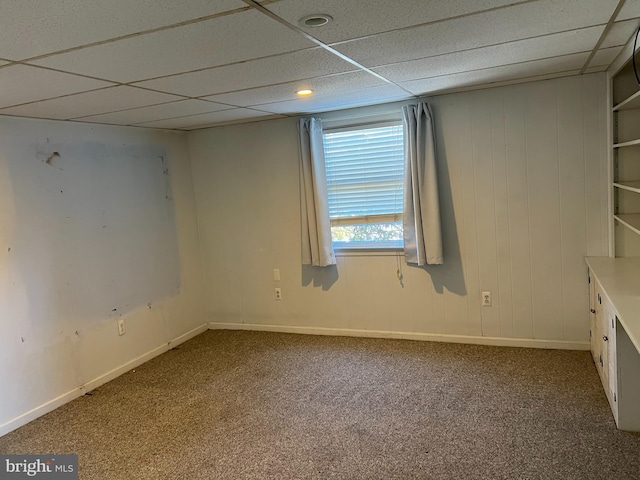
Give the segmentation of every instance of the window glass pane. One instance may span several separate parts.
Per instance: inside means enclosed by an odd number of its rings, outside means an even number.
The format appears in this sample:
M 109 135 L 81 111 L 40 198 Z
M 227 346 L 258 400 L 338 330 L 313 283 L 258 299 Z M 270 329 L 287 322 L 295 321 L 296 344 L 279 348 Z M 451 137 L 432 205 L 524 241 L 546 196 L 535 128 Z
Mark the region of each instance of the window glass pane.
M 391 246 L 402 246 L 403 236 L 403 229 L 402 222 L 394 222 L 392 223 L 364 224 L 333 226 L 331 229 L 333 242 L 338 242 L 347 246 L 352 246 L 357 247 L 357 243 L 366 242 L 386 243 L 389 242 L 395 244 Z

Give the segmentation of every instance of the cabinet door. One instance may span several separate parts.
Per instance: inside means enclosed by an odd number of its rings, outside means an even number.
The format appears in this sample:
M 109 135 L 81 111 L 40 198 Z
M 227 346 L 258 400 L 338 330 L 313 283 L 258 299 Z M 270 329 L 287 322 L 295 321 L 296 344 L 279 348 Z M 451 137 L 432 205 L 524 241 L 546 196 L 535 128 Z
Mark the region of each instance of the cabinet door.
M 595 350 L 597 350 L 595 345 L 597 340 L 596 323 L 596 306 L 597 302 L 595 286 L 596 282 L 590 271 L 589 276 L 589 308 L 590 330 L 590 348 L 594 363 L 598 364 L 598 355 Z
M 595 298 L 594 331 L 592 335 L 592 347 L 594 350 L 594 357 L 597 369 L 606 392 L 609 381 L 608 378 L 608 367 L 607 356 L 608 358 L 607 343 L 603 340 L 607 333 L 606 326 L 606 315 L 604 309 L 606 305 L 604 299 L 604 293 L 598 282 L 596 282 L 595 289 Z
M 609 400 L 616 422 L 618 421 L 617 396 L 617 377 L 616 346 L 616 313 L 613 307 L 607 300 L 604 309 L 606 322 L 604 335 L 607 355 L 606 361 L 608 382 L 605 384 Z

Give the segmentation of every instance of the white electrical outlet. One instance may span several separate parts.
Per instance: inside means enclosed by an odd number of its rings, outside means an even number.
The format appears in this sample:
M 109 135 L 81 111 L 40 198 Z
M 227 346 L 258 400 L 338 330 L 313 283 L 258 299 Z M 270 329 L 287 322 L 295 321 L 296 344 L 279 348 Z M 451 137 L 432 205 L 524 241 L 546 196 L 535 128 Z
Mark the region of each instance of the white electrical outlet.
M 280 287 L 276 287 L 275 290 L 275 300 L 279 301 L 282 300 L 282 292 Z
M 280 270 L 278 269 L 273 269 L 273 280 L 276 281 L 280 281 L 281 279 L 280 274 Z
M 489 291 L 483 291 L 482 294 L 482 306 L 490 306 L 492 305 L 491 292 Z
M 126 332 L 125 326 L 124 319 L 119 319 L 117 323 L 118 323 L 118 332 L 120 336 L 124 335 Z

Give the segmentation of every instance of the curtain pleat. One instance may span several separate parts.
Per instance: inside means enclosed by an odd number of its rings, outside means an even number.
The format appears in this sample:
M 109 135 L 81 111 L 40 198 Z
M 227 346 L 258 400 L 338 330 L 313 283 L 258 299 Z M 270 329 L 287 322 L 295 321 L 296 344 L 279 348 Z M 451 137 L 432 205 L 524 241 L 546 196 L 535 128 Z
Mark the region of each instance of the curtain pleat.
M 436 150 L 433 118 L 430 107 L 427 103 L 423 102 L 403 107 L 403 119 L 405 130 L 405 170 L 403 223 L 405 259 L 407 263 L 421 265 L 443 263 L 442 240 L 437 172 Z
M 308 118 L 299 120 L 300 148 L 300 181 L 302 260 L 302 265 L 323 266 L 336 265 L 336 260 L 331 237 L 331 227 L 329 213 L 325 163 L 321 120 L 312 118 Z

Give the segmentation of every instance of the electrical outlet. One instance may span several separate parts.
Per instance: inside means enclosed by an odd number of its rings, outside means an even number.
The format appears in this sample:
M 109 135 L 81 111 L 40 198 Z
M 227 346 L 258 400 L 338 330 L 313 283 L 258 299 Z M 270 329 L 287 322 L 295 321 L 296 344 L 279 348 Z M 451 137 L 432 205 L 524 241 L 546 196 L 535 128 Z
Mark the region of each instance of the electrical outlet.
M 483 291 L 482 294 L 482 306 L 490 306 L 492 305 L 491 292 L 489 291 Z
M 118 325 L 118 332 L 120 336 L 124 335 L 126 332 L 125 326 L 124 319 L 119 319 L 117 323 Z
M 276 287 L 275 290 L 275 300 L 278 301 L 282 300 L 282 292 L 280 287 Z

